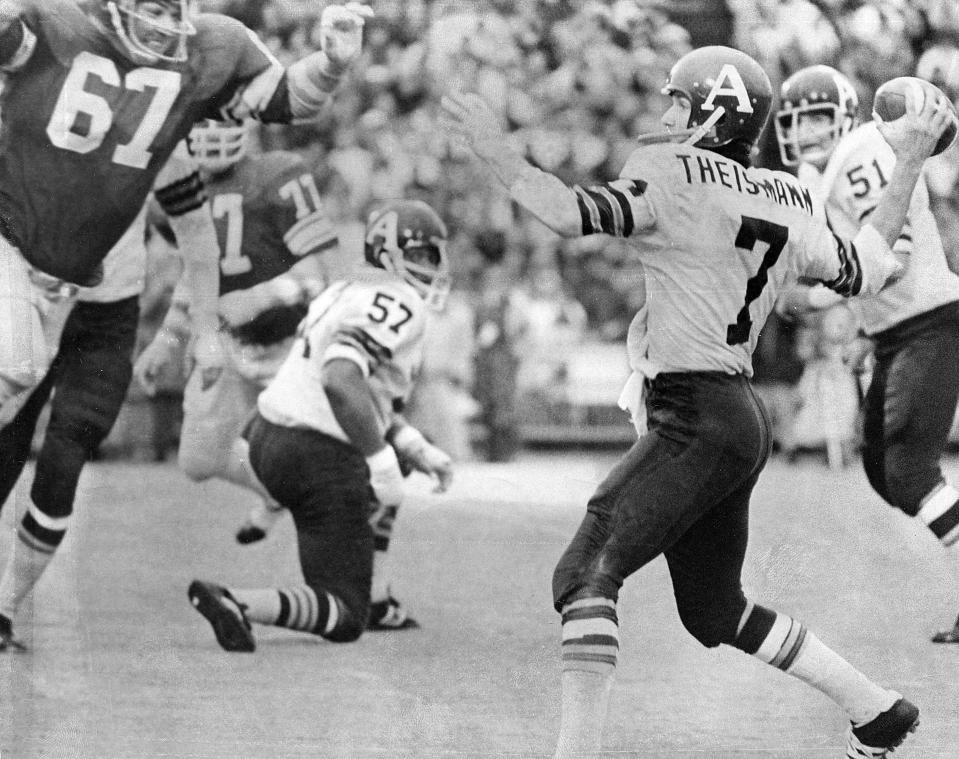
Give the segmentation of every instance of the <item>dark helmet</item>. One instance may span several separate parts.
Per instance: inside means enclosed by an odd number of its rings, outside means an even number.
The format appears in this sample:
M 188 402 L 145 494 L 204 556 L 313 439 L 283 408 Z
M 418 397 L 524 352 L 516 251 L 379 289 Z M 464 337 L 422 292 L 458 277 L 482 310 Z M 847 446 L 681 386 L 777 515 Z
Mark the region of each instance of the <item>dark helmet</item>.
M 723 46 L 708 46 L 686 53 L 672 68 L 662 92 L 667 95 L 676 93 L 684 95 L 691 102 L 691 111 L 687 127 L 703 131 L 703 135 L 690 141 L 694 146 L 710 149 L 736 141 L 753 144 L 758 140 L 770 111 L 772 99 L 772 88 L 769 78 L 758 63 L 743 52 Z
M 785 165 L 794 166 L 802 160 L 817 160 L 829 155 L 840 138 L 851 131 L 857 123 L 858 95 L 850 80 L 834 68 L 822 64 L 801 69 L 785 80 L 781 88 L 780 109 L 776 114 L 774 122 L 782 160 Z M 818 137 L 831 137 L 831 143 L 824 148 L 821 144 L 801 145 L 799 141 L 799 116 L 803 114 L 823 114 L 831 117 L 831 124 L 823 130 L 822 135 L 807 135 L 813 140 Z
M 442 308 L 450 286 L 446 249 L 447 229 L 437 213 L 425 202 L 412 200 L 391 201 L 371 214 L 367 222 L 365 238 L 365 260 L 372 265 L 395 273 L 416 289 L 430 307 L 436 309 Z
M 97 21 L 105 30 L 115 48 L 136 64 L 147 65 L 159 62 L 184 62 L 187 58 L 187 38 L 197 32 L 193 24 L 194 11 L 190 0 L 93 0 Z M 150 8 L 169 13 L 169 20 L 164 19 L 152 12 Z M 155 39 L 144 38 L 144 32 Z

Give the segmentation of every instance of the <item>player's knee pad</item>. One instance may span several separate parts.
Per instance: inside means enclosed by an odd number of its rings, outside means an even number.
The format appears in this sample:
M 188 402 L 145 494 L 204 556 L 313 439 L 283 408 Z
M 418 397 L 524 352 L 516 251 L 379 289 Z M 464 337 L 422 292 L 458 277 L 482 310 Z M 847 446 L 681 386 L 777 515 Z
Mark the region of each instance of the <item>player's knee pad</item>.
M 198 447 L 185 445 L 182 441 L 178 453 L 178 464 L 181 470 L 192 480 L 196 482 L 202 482 L 217 476 L 222 472 L 225 466 L 224 457 L 220 451 L 201 451 Z

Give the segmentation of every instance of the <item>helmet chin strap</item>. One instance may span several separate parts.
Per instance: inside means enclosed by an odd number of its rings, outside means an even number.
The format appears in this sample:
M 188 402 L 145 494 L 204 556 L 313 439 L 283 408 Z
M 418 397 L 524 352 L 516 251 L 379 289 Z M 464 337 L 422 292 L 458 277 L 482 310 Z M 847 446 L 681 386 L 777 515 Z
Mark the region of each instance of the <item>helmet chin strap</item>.
M 657 132 L 640 135 L 636 138 L 637 143 L 642 146 L 654 144 L 674 142 L 685 145 L 693 145 L 705 136 L 725 113 L 725 109 L 720 105 L 699 127 L 681 129 L 683 130 Z
M 683 140 L 682 144 L 692 146 L 705 136 L 725 113 L 725 108 L 719 105 L 708 118 L 698 127 L 697 127 L 687 139 Z

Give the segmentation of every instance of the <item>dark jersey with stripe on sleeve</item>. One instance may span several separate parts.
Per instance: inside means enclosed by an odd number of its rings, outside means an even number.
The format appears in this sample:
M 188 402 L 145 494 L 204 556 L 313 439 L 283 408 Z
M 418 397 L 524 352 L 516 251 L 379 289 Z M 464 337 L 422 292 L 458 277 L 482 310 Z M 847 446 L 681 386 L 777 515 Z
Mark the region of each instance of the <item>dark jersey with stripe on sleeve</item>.
M 225 106 L 245 84 L 279 65 L 253 34 L 236 20 L 216 14 L 201 14 L 196 20 L 197 34 L 190 38 L 188 59 L 181 63 L 133 64 L 115 49 L 106 33 L 75 0 L 23 0 L 22 23 L 35 38 L 29 53 L 6 61 L 8 74 L 3 93 L 3 128 L 0 145 L 0 230 L 36 268 L 71 282 L 86 282 L 138 214 L 161 168 L 178 142 L 187 136 L 194 121 Z
M 313 173 L 300 156 L 287 151 L 273 151 L 245 158 L 226 172 L 208 177 L 207 186 L 221 250 L 220 297 L 257 286 L 288 271 L 305 256 L 320 253 L 338 244 L 336 231 L 325 213 Z

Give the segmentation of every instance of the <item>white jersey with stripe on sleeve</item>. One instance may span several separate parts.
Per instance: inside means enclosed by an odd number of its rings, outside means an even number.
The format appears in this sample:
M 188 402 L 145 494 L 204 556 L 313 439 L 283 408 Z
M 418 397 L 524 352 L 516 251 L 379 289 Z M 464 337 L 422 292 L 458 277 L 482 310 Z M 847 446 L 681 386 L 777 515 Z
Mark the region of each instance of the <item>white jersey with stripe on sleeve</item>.
M 370 267 L 361 270 L 354 279 L 334 282 L 311 303 L 308 314 L 301 324 L 289 354 L 272 382 L 258 397 L 259 413 L 270 422 L 284 426 L 314 429 L 341 440 L 350 442 L 335 418 L 323 387 L 324 364 L 334 359 L 345 359 L 355 362 L 361 369 L 377 406 L 383 434 L 407 400 L 421 363 L 427 315 L 426 304 L 414 288 L 392 273 Z
M 745 167 L 716 153 L 682 145 L 662 144 L 637 148 L 625 165 L 618 180 L 597 186 L 574 187 L 584 234 L 604 233 L 629 238 L 645 269 L 648 336 L 645 356 L 630 356 L 631 365 L 647 358 L 662 371 L 716 371 L 752 374 L 751 358 L 760 331 L 773 308 L 777 295 L 802 276 L 817 279 L 844 295 L 857 294 L 876 272 L 876 262 L 889 251 L 878 237 L 863 235 L 863 247 L 870 247 L 862 262 L 856 244 L 837 238 L 815 214 L 811 192 L 789 173 Z
M 902 277 L 877 294 L 862 296 L 856 299 L 865 333 L 871 334 L 883 331 L 908 318 L 959 299 L 959 276 L 950 271 L 936 222 L 930 207 L 928 188 L 920 180 L 912 196 L 906 222 L 893 250 L 908 255 L 908 264 Z M 853 236 L 876 207 L 882 192 L 895 167 L 895 154 L 871 121 L 861 126 L 843 138 L 831 156 L 822 174 L 820 189 L 827 218 L 838 235 Z

